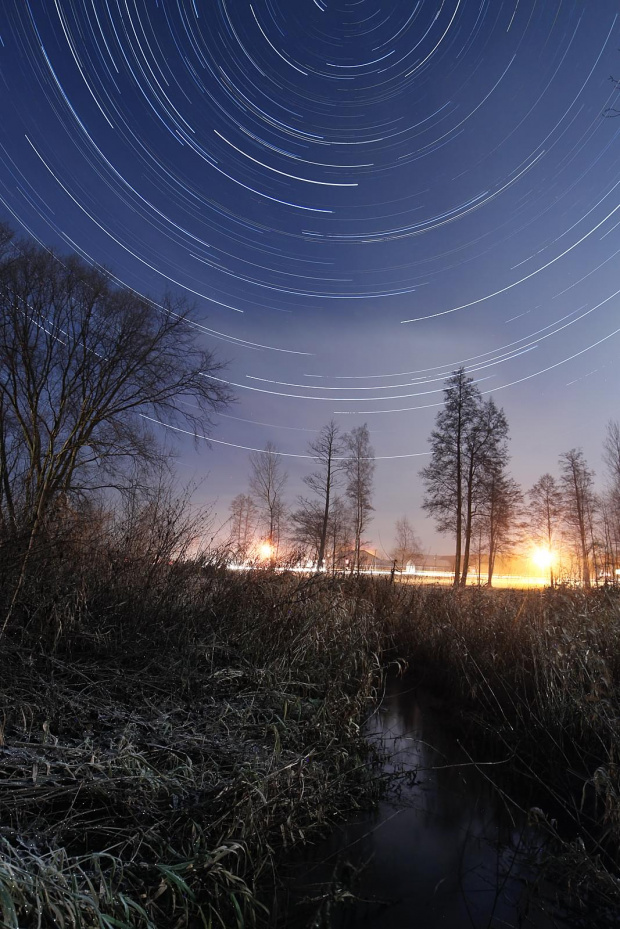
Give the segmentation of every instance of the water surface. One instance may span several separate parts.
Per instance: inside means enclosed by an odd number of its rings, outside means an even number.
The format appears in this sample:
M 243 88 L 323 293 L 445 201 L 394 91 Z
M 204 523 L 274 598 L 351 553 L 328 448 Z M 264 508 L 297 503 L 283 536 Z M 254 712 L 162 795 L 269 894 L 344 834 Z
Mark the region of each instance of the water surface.
M 558 918 L 543 913 L 534 893 L 543 839 L 539 831 L 528 825 L 526 816 L 506 801 L 493 782 L 506 782 L 510 759 L 486 761 L 481 749 L 466 751 L 445 707 L 405 679 L 394 679 L 368 725 L 368 737 L 387 752 L 386 771 L 399 773 L 396 783 L 375 811 L 360 815 L 340 827 L 325 841 L 310 850 L 305 860 L 303 878 L 293 885 L 286 926 L 306 926 L 315 918 L 314 926 L 336 929 L 472 929 L 518 927 L 525 929 L 548 929 L 564 925 Z M 303 897 L 314 899 L 311 904 L 299 905 Z

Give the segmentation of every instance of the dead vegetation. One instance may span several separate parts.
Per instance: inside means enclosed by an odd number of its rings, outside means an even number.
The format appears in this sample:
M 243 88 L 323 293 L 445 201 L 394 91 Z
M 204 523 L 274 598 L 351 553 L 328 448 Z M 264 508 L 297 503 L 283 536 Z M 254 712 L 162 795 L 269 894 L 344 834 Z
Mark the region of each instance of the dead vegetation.
M 277 863 L 285 851 L 367 799 L 372 788 L 359 727 L 380 677 L 372 605 L 334 580 L 265 575 L 239 576 L 212 565 L 161 565 L 155 573 L 150 562 L 125 560 L 120 565 L 103 552 L 84 563 L 71 559 L 65 576 L 62 560 L 40 559 L 2 640 L 0 779 L 0 910 L 4 927 L 178 927 L 268 924 Z
M 561 588 L 524 592 L 471 588 L 459 591 L 419 588 L 395 592 L 392 610 L 382 610 L 383 642 L 391 641 L 396 654 L 405 657 L 423 678 L 450 700 L 452 719 L 473 722 L 487 756 L 509 759 L 510 778 L 502 780 L 502 794 L 530 807 L 530 814 L 549 836 L 546 872 L 558 888 L 562 907 L 585 921 L 579 925 L 616 926 L 620 903 L 620 595 L 617 588 Z
M 614 589 L 523 592 L 416 588 L 363 577 L 306 577 L 269 571 L 231 572 L 217 562 L 180 561 L 110 544 L 94 530 L 87 546 L 64 542 L 36 551 L 2 638 L 2 676 L 0 680 L 0 907 L 3 929 L 55 926 L 152 929 L 276 925 L 274 900 L 282 858 L 336 819 L 370 800 L 375 787 L 360 726 L 375 701 L 383 669 L 393 659 L 406 663 L 450 700 L 452 720 L 475 719 L 491 750 L 509 754 L 514 773 L 531 784 L 533 815 L 550 833 L 549 873 L 577 913 L 597 910 L 600 925 L 612 924 L 620 902 L 620 599 Z M 21 557 L 10 560 L 5 547 L 0 567 L 5 611 L 12 597 Z

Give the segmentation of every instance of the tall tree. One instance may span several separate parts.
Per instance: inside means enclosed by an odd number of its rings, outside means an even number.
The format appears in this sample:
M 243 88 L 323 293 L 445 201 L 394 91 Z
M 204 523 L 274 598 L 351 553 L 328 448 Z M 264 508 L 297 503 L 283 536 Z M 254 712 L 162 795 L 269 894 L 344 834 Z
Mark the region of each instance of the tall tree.
M 330 512 L 335 489 L 345 465 L 342 456 L 345 448 L 343 438 L 336 423 L 332 420 L 321 429 L 316 439 L 309 444 L 309 450 L 318 466 L 316 470 L 304 478 L 304 482 L 318 498 L 321 516 L 319 541 L 317 553 L 317 569 L 322 569 L 324 562 Z
M 279 548 L 281 525 L 285 510 L 284 497 L 284 489 L 288 480 L 288 474 L 283 468 L 281 458 L 276 447 L 272 442 L 268 442 L 263 452 L 255 452 L 250 455 L 251 472 L 249 482 L 250 490 L 259 509 L 262 513 L 267 533 L 268 541 L 274 552 Z
M 231 520 L 231 542 L 240 558 L 246 558 L 253 540 L 258 512 L 255 502 L 249 494 L 238 494 L 231 502 L 230 506 Z
M 528 492 L 529 502 L 529 518 L 530 530 L 535 541 L 543 546 L 552 554 L 557 547 L 563 517 L 564 505 L 562 491 L 555 478 L 550 473 L 544 473 Z M 549 570 L 550 574 L 550 586 L 553 587 L 555 582 L 553 559 L 550 558 Z
M 203 434 L 210 426 L 212 414 L 231 398 L 226 387 L 216 376 L 220 367 L 211 354 L 200 350 L 184 304 L 167 299 L 161 307 L 129 290 L 114 286 L 108 276 L 74 257 L 60 259 L 43 248 L 23 242 L 6 243 L 0 265 L 0 511 L 4 531 L 14 535 L 24 531 L 32 541 L 44 525 L 57 501 L 84 494 L 105 483 L 118 483 L 129 464 L 158 461 L 160 449 L 150 423 L 180 421 L 195 434 Z
M 582 581 L 585 587 L 591 587 L 591 572 L 590 557 L 593 550 L 593 516 L 596 506 L 596 500 L 593 489 L 594 473 L 588 466 L 582 449 L 572 449 L 560 455 L 561 479 L 565 508 L 565 520 L 575 539 L 580 557 Z
M 345 448 L 348 458 L 345 463 L 346 485 L 346 495 L 351 504 L 354 538 L 354 558 L 352 569 L 359 572 L 361 547 L 364 533 L 371 518 L 371 514 L 374 509 L 371 502 L 372 496 L 375 465 L 374 458 L 374 450 L 371 444 L 367 424 L 355 428 L 345 436 Z
M 479 389 L 461 367 L 446 382 L 444 406 L 437 415 L 435 428 L 431 434 L 431 461 L 421 472 L 426 490 L 423 505 L 424 509 L 435 518 L 438 531 L 453 533 L 455 538 L 455 566 L 454 585 L 466 585 L 474 524 L 484 504 L 485 475 L 506 461 L 508 428 L 504 412 L 497 408 L 493 400 L 483 402 Z
M 508 425 L 503 410 L 497 408 L 493 399 L 486 401 L 479 400 L 474 416 L 465 434 L 464 447 L 465 452 L 464 485 L 464 543 L 461 585 L 466 586 L 472 538 L 476 520 L 486 514 L 488 518 L 494 503 L 496 517 L 500 510 L 498 497 L 502 484 L 507 491 L 505 471 L 508 456 L 507 445 Z
M 419 556 L 422 551 L 422 545 L 418 537 L 407 516 L 403 516 L 396 521 L 395 528 L 395 543 L 393 548 L 390 553 L 397 569 L 403 571 L 409 562 Z
M 465 463 L 465 441 L 475 419 L 480 402 L 480 392 L 462 366 L 448 378 L 444 392 L 444 405 L 437 415 L 435 427 L 430 436 L 431 458 L 429 465 L 422 469 L 421 474 L 426 490 L 422 506 L 435 520 L 439 533 L 453 532 L 455 538 L 455 565 L 454 586 L 460 584 L 463 536 L 464 471 Z
M 481 529 L 487 543 L 488 560 L 487 585 L 491 588 L 498 554 L 502 553 L 514 543 L 514 533 L 523 498 L 521 490 L 517 482 L 506 473 L 505 467 L 489 468 L 484 477 L 484 491 L 482 496 Z
M 620 564 L 620 424 L 616 421 L 610 421 L 607 425 L 603 451 L 603 458 L 607 471 L 608 482 L 606 491 L 603 498 L 602 512 L 606 557 L 605 571 L 607 577 L 610 573 L 616 583 L 617 578 L 616 571 Z

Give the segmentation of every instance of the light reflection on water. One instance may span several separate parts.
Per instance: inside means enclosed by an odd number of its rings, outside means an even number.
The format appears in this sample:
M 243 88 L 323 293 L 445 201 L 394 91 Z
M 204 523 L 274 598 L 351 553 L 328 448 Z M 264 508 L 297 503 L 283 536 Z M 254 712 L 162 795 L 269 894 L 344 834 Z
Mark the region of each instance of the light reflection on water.
M 369 736 L 383 745 L 390 759 L 384 769 L 401 773 L 397 786 L 375 811 L 359 816 L 337 829 L 306 858 L 303 880 L 296 884 L 293 897 L 311 897 L 316 901 L 312 908 L 290 906 L 286 926 L 306 926 L 315 918 L 314 926 L 334 929 L 488 929 L 515 927 L 546 929 L 563 925 L 559 919 L 544 914 L 533 901 L 531 886 L 536 878 L 542 838 L 519 813 L 508 806 L 490 782 L 503 765 L 474 766 L 450 729 L 445 713 L 435 709 L 431 698 L 415 692 L 405 680 L 394 680 L 368 727 Z M 337 898 L 352 892 L 358 902 L 338 903 Z

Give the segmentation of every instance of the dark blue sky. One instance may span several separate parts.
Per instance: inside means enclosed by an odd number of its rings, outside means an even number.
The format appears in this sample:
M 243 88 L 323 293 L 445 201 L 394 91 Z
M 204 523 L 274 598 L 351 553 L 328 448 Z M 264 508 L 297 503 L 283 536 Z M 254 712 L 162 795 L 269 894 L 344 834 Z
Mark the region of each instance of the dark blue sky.
M 38 239 L 109 267 L 119 280 L 155 297 L 167 289 L 192 298 L 205 331 L 196 337 L 225 358 L 240 401 L 217 425 L 211 450 L 180 445 L 180 476 L 208 475 L 202 491 L 225 519 L 230 498 L 247 487 L 247 450 L 272 441 L 288 456 L 304 456 L 309 438 L 333 416 L 347 429 L 367 421 L 378 458 L 373 543 L 390 547 L 394 520 L 407 513 L 429 546 L 436 547 L 432 526 L 420 513 L 422 464 L 445 376 L 462 362 L 505 409 L 512 428 L 513 475 L 528 487 L 570 447 L 581 446 L 603 481 L 600 451 L 607 419 L 619 418 L 620 280 L 620 121 L 601 117 L 616 100 L 610 75 L 620 75 L 618 3 L 565 0 L 390 0 L 4 0 L 0 29 L 0 216 Z M 311 462 L 289 457 L 291 501 Z

